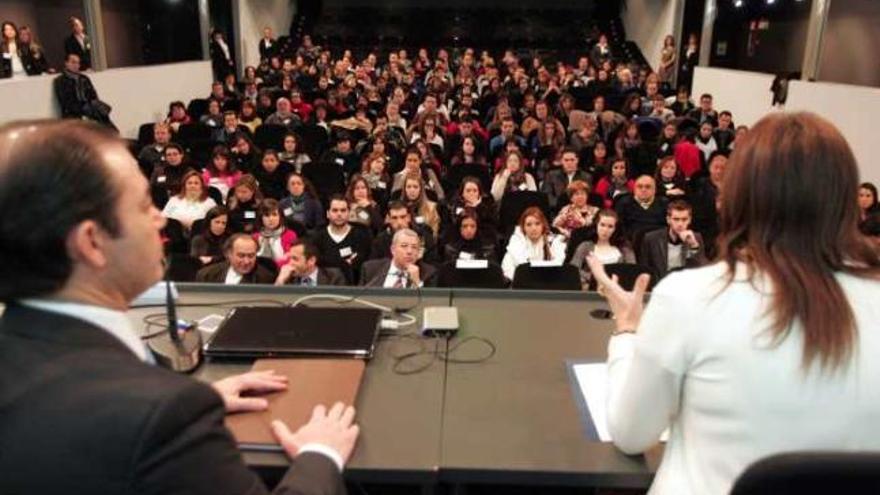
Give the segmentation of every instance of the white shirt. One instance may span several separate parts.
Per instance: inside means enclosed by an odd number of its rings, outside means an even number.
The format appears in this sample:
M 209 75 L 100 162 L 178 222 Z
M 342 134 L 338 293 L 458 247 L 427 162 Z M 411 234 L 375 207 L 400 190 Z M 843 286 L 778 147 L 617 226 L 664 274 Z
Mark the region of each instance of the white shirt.
M 541 241 L 537 242 L 533 242 L 524 235 L 521 229 L 517 226 L 508 243 L 507 249 L 501 265 L 504 276 L 512 281 L 516 268 L 521 264 L 527 263 L 533 260 L 538 261 L 544 260 L 544 243 Z M 548 239 L 550 255 L 550 261 L 557 262 L 561 265 L 565 259 L 566 244 L 564 240 L 561 236 L 556 236 L 551 234 Z
M 105 331 L 115 337 L 133 352 L 141 361 L 150 362 L 145 345 L 134 330 L 130 320 L 125 313 L 103 307 L 79 303 L 46 299 L 38 299 L 24 299 L 17 302 L 23 305 L 36 309 L 64 315 L 84 321 Z
M 747 465 L 770 454 L 798 450 L 880 450 L 880 431 L 876 426 L 880 413 L 880 322 L 880 282 L 843 275 L 836 276 L 852 308 L 859 336 L 848 369 L 822 376 L 813 368 L 807 375 L 801 370 L 803 342 L 799 324 L 777 347 L 769 346 L 766 332 L 770 321 L 765 315 L 772 288 L 756 278 L 757 289 L 743 278 L 744 269 L 730 286 L 722 288 L 726 265 L 720 263 L 668 275 L 656 286 L 636 333 L 612 337 L 609 346 L 608 427 L 616 445 L 628 453 L 642 452 L 654 445 L 664 429 L 671 424 L 671 435 L 649 494 L 726 494 Z
M 181 198 L 176 195 L 171 197 L 165 206 L 162 212 L 163 216 L 180 221 L 183 225 L 191 225 L 195 220 L 204 219 L 208 211 L 217 205 L 212 198 L 207 198 L 202 201 L 192 201 L 186 198 Z
M 224 282 L 225 285 L 236 285 L 240 284 L 242 279 L 242 275 L 238 273 L 234 270 L 232 266 L 230 266 L 227 271 L 226 276 Z

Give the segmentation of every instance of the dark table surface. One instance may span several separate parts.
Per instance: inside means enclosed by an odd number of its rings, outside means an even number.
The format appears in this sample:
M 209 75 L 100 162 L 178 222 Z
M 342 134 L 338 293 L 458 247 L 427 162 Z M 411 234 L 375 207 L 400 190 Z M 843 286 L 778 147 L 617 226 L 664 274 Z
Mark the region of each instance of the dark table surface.
M 475 291 L 454 291 L 453 304 L 460 310 L 460 337 L 479 336 L 493 341 L 497 347 L 496 355 L 484 364 L 448 364 L 441 458 L 441 480 L 456 483 L 501 483 L 632 487 L 648 487 L 659 460 L 661 448 L 654 449 L 646 456 L 625 456 L 609 443 L 588 441 L 566 366 L 566 360 L 604 360 L 612 321 L 591 318 L 590 310 L 607 307 L 596 294 L 532 293 L 511 292 L 488 294 Z
M 462 364 L 437 361 L 420 374 L 404 375 L 394 372 L 395 356 L 416 348 L 416 340 L 393 337 L 381 339 L 374 357 L 368 364 L 356 405 L 362 434 L 347 470 L 347 479 L 360 482 L 407 483 L 427 485 L 441 481 L 456 484 L 482 483 L 626 487 L 648 487 L 663 449 L 657 447 L 645 456 L 625 456 L 608 443 L 590 441 L 586 436 L 566 366 L 566 360 L 604 360 L 611 322 L 590 317 L 590 310 L 607 307 L 596 294 L 518 291 L 424 290 L 420 300 L 413 293 L 400 290 L 333 288 L 334 294 L 355 295 L 381 305 L 412 307 L 410 314 L 418 318 L 416 325 L 399 331 L 416 331 L 420 328 L 422 307 L 455 305 L 459 310 L 460 333 L 450 341 L 450 346 L 471 335 L 490 339 L 497 348 L 496 354 L 486 362 Z M 189 304 L 236 300 L 255 304 L 290 303 L 315 290 L 258 286 L 240 287 L 189 284 L 181 286 L 179 318 L 197 319 L 210 314 L 224 314 L 230 306 L 185 307 Z M 206 362 L 194 375 L 201 380 L 211 381 L 250 369 L 250 363 Z M 280 453 L 247 453 L 243 456 L 248 464 L 264 472 L 284 470 L 288 460 Z M 481 355 L 487 349 L 473 340 L 460 347 L 452 357 L 469 358 Z M 139 323 L 144 314 L 162 312 L 163 308 L 132 310 L 132 317 Z M 309 300 L 308 306 L 339 305 L 331 300 Z

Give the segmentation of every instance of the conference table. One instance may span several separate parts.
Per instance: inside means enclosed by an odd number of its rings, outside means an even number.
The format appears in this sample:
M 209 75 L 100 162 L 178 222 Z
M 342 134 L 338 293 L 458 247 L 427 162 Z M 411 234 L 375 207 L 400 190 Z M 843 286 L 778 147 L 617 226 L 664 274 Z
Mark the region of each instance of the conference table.
M 408 290 L 345 287 L 315 288 L 179 284 L 178 317 L 195 320 L 211 314 L 222 315 L 236 305 L 267 305 L 290 304 L 305 296 L 324 294 L 347 296 L 346 303 L 312 296 L 304 303 L 310 306 L 357 306 L 352 297 L 390 307 L 409 308 L 417 323 L 398 332 L 419 331 L 424 306 L 454 306 L 459 309 L 459 333 L 447 342 L 396 336 L 381 337 L 374 356 L 368 363 L 356 404 L 361 433 L 356 450 L 346 469 L 346 479 L 352 483 L 414 485 L 429 493 L 442 482 L 462 494 L 472 485 L 510 485 L 641 488 L 649 486 L 663 450 L 659 446 L 643 456 L 625 456 L 608 443 L 593 441 L 587 436 L 566 366 L 568 361 L 603 361 L 612 322 L 593 318 L 590 310 L 608 307 L 596 293 L 505 290 L 439 289 Z M 245 462 L 270 481 L 282 474 L 289 462 L 282 453 L 243 452 Z M 250 363 L 207 360 L 194 374 L 199 380 L 212 381 L 250 369 Z M 430 352 L 410 362 L 396 363 L 399 355 L 422 348 L 432 350 L 434 345 L 452 350 L 450 360 L 437 359 Z M 162 308 L 133 309 L 129 315 L 141 329 L 144 315 L 162 312 Z M 496 347 L 491 358 L 475 363 L 453 361 L 477 359 L 487 354 L 488 344 L 473 338 L 485 339 Z M 419 373 L 403 374 L 395 371 L 395 364 L 426 368 Z

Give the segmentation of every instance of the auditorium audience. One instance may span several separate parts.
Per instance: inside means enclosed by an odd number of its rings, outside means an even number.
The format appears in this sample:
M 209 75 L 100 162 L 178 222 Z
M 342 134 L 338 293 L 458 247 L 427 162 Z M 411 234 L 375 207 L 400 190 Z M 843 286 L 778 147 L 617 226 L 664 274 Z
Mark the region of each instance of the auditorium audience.
M 647 231 L 666 226 L 666 205 L 670 200 L 685 199 L 693 206 L 693 225 L 707 256 L 714 254 L 718 228 L 717 199 L 727 153 L 745 138 L 747 129 L 734 127 L 732 113 L 713 109 L 712 95 L 702 94 L 699 107 L 692 107 L 687 87 L 681 87 L 668 109 L 663 96 L 672 94 L 663 76 L 604 57 L 596 67 L 585 57 L 572 66 L 563 60 L 551 68 L 543 58 L 521 59 L 510 51 L 498 67 L 488 52 L 477 59 L 470 50 L 453 59 L 438 50 L 436 60 L 426 51 L 412 62 L 394 50 L 383 64 L 373 52 L 358 60 L 349 52 L 336 60 L 328 50 L 306 57 L 294 43 L 282 44 L 265 37 L 264 58 L 258 67 L 248 67 L 240 84 L 231 73 L 218 77 L 203 105 L 190 104 L 202 124 L 213 128 L 212 139 L 229 147 L 213 149 L 184 138 L 196 161 L 187 164 L 182 149 L 171 143 L 181 125 L 192 122 L 183 102 L 171 102 L 166 123 L 153 126 L 153 142 L 143 143 L 138 157 L 158 206 L 181 193 L 181 180 L 190 165 L 199 170 L 212 198 L 228 207 L 228 231 L 259 235 L 259 207 L 264 198 L 276 199 L 283 226 L 315 240 L 320 251 L 329 253 L 329 263 L 340 265 L 349 281 L 358 280 L 358 270 L 367 257 L 387 257 L 394 232 L 407 227 L 419 234 L 423 261 L 434 263 L 447 258 L 446 246 L 463 242 L 461 219 L 475 213 L 479 238 L 511 246 L 511 220 L 502 230 L 499 206 L 507 192 L 540 191 L 547 199 L 552 221 L 548 231 L 562 242 L 574 233 L 592 226 L 598 207 L 615 209 L 615 236 L 628 240 L 639 253 Z M 355 229 L 350 256 L 339 257 L 341 248 L 326 231 L 332 195 L 345 193 L 346 214 L 333 229 L 338 238 Z M 399 199 L 408 210 L 408 219 L 387 227 L 389 202 Z M 487 164 L 485 177 L 474 167 L 470 179 L 452 168 L 467 164 Z M 212 41 L 216 53 L 223 54 L 219 38 Z M 664 51 L 674 51 L 674 44 L 664 43 Z M 586 95 L 572 92 L 586 87 Z

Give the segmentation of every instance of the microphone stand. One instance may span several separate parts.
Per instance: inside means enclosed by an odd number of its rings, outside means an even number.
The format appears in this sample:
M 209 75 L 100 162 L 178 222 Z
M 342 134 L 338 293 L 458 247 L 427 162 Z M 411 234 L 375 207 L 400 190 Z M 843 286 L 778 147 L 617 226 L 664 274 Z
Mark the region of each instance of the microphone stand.
M 194 323 L 188 323 L 179 329 L 181 321 L 177 319 L 176 305 L 173 297 L 170 278 L 170 259 L 166 263 L 166 268 L 164 280 L 166 287 L 166 310 L 168 318 L 168 332 L 157 336 L 149 340 L 148 345 L 159 365 L 173 371 L 183 373 L 189 373 L 195 370 L 201 363 L 202 341 L 200 333 Z

